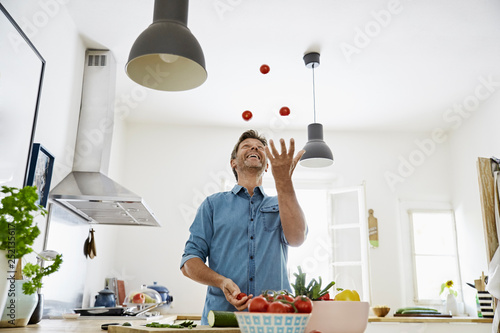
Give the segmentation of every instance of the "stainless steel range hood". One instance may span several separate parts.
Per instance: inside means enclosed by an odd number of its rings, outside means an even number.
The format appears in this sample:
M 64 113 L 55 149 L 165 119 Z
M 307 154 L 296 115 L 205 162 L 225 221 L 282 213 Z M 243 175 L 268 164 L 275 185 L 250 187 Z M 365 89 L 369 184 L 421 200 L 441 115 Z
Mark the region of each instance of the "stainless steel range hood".
M 108 171 L 114 122 L 114 112 L 116 69 L 116 63 L 111 52 L 99 50 L 87 50 L 83 84 L 81 106 L 72 172 L 67 175 L 61 182 L 50 191 L 50 199 L 66 207 L 91 223 L 117 225 L 129 225 L 160 226 L 154 215 L 144 202 L 142 198 L 106 176 Z

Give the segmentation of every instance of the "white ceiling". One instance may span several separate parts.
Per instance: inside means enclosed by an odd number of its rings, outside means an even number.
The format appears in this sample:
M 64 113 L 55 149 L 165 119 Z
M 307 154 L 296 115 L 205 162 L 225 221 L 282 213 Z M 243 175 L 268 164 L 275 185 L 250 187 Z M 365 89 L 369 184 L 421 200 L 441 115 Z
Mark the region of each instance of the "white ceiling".
M 117 102 L 129 106 L 129 120 L 260 128 L 274 126 L 303 129 L 313 121 L 312 70 L 305 67 L 302 56 L 309 51 L 321 52 L 321 65 L 315 70 L 317 121 L 332 130 L 426 130 L 446 126 L 442 114 L 471 94 L 479 84 L 478 78 L 500 75 L 500 1 L 494 0 L 334 0 L 280 0 L 191 0 L 189 6 L 188 26 L 204 50 L 208 79 L 202 86 L 186 92 L 161 92 L 140 87 L 125 76 L 124 69 L 130 48 L 137 36 L 152 22 L 154 0 L 71 0 L 66 6 L 89 47 L 107 48 L 113 52 L 118 63 Z M 283 105 L 292 109 L 289 118 L 280 117 L 278 111 Z M 247 124 L 240 115 L 247 109 L 253 111 L 253 118 Z M 348 58 L 341 50 L 348 45 L 359 49 Z M 368 31 L 371 35 L 363 46 L 359 31 Z M 259 67 L 267 63 L 272 70 L 266 75 L 260 74 Z

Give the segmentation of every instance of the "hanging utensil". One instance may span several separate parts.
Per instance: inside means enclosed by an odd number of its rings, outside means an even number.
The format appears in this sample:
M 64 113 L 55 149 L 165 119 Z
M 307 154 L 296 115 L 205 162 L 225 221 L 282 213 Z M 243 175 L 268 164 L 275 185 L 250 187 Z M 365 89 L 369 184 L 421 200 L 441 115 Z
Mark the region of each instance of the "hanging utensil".
M 96 247 L 95 242 L 94 229 L 91 229 L 90 232 L 90 236 L 89 251 L 88 249 L 90 259 L 93 259 L 96 255 Z
M 89 231 L 89 235 L 87 239 L 85 240 L 83 250 L 84 254 L 86 258 L 89 256 L 89 251 L 90 237 L 90 233 Z

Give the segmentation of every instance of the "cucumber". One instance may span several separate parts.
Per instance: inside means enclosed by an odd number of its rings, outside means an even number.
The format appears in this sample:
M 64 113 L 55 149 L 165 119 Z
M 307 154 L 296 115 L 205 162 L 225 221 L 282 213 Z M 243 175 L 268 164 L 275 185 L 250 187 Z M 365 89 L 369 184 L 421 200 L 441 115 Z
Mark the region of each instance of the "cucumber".
M 418 306 L 416 307 L 410 307 L 402 308 L 398 309 L 395 313 L 397 314 L 401 314 L 406 311 L 422 311 L 426 311 L 430 313 L 438 313 L 438 311 L 436 309 L 428 307 Z M 422 313 L 420 312 L 415 312 L 418 313 Z M 410 312 L 406 312 L 408 313 Z
M 400 313 L 402 314 L 435 314 L 439 313 L 437 311 L 423 310 L 405 310 Z
M 207 319 L 210 327 L 238 327 L 238 323 L 235 315 L 234 312 L 226 311 L 216 311 L 212 310 L 208 312 Z

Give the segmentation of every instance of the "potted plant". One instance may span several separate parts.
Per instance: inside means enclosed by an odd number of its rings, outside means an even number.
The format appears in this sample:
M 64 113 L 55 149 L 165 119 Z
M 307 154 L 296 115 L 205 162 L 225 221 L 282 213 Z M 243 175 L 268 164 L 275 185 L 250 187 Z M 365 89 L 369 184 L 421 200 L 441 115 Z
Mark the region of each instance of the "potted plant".
M 40 230 L 34 222 L 36 216 L 46 216 L 47 212 L 43 206 L 36 204 L 38 198 L 36 187 L 28 186 L 21 188 L 2 186 L 1 192 L 6 196 L 1 200 L 0 215 L 0 272 L 5 275 L 1 277 L 0 293 L 6 299 L 0 299 L 0 312 L 10 316 L 2 316 L 0 327 L 5 327 L 25 326 L 37 304 L 37 292 L 42 286 L 41 278 L 53 273 L 58 270 L 62 262 L 62 256 L 58 254 L 53 258 L 53 264 L 45 268 L 40 266 L 41 260 L 36 264 L 27 263 L 21 273 L 22 257 L 34 251 L 32 246 L 36 238 L 40 235 Z M 29 299 L 28 303 L 32 303 L 35 298 L 34 306 L 25 307 L 14 299 Z M 25 281 L 22 277 L 22 272 L 27 277 Z M 25 315 L 21 312 L 31 312 Z M 9 299 L 9 304 L 4 303 Z M 27 298 L 23 296 L 33 296 Z

